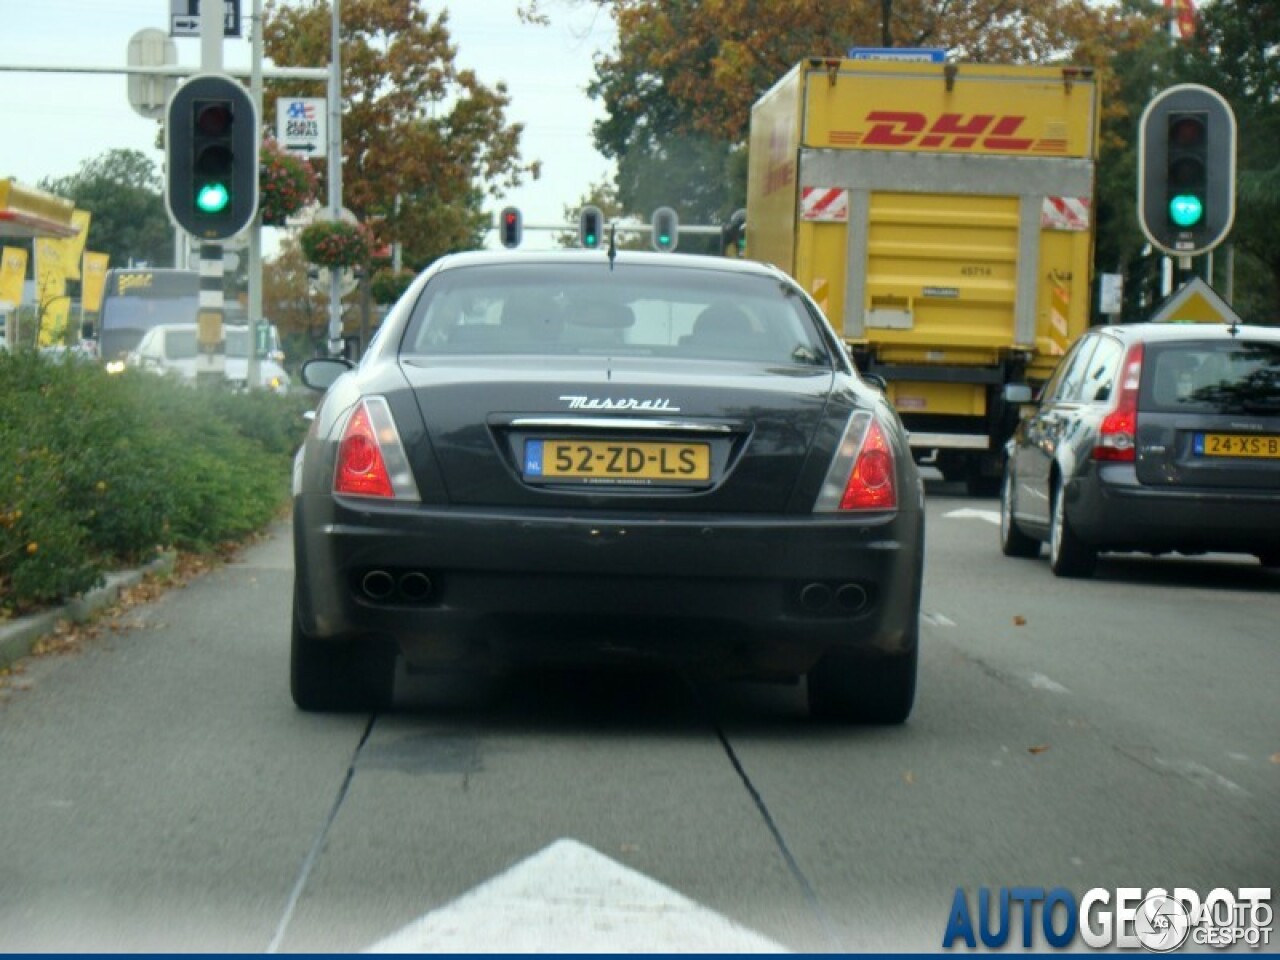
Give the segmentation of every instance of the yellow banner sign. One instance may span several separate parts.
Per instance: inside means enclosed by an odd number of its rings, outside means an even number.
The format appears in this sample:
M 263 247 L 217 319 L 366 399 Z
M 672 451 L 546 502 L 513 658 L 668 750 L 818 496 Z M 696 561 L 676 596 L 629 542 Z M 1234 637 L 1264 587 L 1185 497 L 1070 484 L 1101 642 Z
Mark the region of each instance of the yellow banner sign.
M 7 246 L 0 249 L 0 302 L 6 302 L 15 306 L 21 303 L 29 253 L 25 249 Z
M 81 296 L 81 313 L 98 313 L 101 309 L 105 286 L 105 274 L 108 268 L 109 254 L 88 251 L 83 254 L 82 263 Z

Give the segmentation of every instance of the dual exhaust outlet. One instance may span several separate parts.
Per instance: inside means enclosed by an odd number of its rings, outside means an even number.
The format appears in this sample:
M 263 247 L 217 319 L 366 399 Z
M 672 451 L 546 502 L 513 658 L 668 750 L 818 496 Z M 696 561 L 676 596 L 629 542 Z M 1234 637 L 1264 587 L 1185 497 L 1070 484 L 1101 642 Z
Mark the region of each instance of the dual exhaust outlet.
M 833 585 L 821 582 L 813 582 L 802 587 L 799 594 L 800 604 L 805 611 L 812 613 L 830 612 L 850 615 L 860 613 L 868 607 L 870 600 L 866 587 L 854 582 Z
M 360 581 L 360 592 L 365 599 L 380 603 L 394 602 L 421 603 L 432 599 L 434 586 L 429 576 L 425 572 L 412 570 L 399 572 L 378 569 L 365 572 Z

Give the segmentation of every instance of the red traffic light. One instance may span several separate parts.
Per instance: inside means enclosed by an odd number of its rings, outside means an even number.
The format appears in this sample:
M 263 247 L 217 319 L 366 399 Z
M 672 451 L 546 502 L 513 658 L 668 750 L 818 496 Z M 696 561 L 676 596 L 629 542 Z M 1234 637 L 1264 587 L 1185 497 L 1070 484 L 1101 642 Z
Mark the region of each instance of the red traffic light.
M 504 247 L 511 249 L 518 247 L 522 239 L 522 216 L 520 210 L 515 207 L 508 207 L 503 209 L 500 215 L 500 238 Z
M 1171 144 L 1184 148 L 1200 146 L 1206 143 L 1205 117 L 1201 114 L 1193 114 L 1184 113 L 1170 115 L 1169 138 Z
M 233 116 L 230 103 L 223 101 L 197 102 L 195 106 L 196 113 L 195 124 L 197 132 L 206 136 L 221 136 L 226 134 L 231 125 Z

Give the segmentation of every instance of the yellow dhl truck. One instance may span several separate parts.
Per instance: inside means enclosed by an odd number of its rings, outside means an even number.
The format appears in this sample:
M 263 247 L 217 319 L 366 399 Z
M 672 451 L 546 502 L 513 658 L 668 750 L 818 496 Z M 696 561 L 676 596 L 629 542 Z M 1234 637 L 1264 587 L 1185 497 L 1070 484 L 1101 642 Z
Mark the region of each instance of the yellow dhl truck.
M 1090 68 L 980 65 L 923 62 L 811 58 L 795 66 L 753 105 L 750 129 L 746 236 L 748 257 L 781 266 L 810 292 L 845 339 L 860 371 L 883 377 L 920 461 L 935 464 L 947 479 L 965 479 L 972 493 L 992 494 L 998 486 L 1005 440 L 1016 425 L 1018 406 L 1047 377 L 1066 348 L 1089 324 L 1094 223 L 1093 200 L 1100 103 L 1098 86 Z

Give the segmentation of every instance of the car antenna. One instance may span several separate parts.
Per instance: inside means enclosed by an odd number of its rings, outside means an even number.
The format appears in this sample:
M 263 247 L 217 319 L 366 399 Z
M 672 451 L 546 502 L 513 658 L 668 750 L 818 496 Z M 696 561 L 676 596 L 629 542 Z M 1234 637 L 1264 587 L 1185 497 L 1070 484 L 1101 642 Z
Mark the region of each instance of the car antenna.
M 610 264 L 610 270 L 613 270 L 617 254 L 615 238 L 616 232 L 616 222 L 610 222 L 609 244 L 607 253 Z

